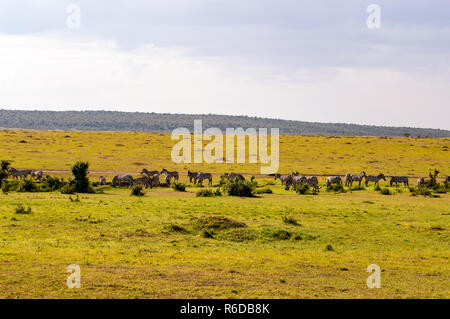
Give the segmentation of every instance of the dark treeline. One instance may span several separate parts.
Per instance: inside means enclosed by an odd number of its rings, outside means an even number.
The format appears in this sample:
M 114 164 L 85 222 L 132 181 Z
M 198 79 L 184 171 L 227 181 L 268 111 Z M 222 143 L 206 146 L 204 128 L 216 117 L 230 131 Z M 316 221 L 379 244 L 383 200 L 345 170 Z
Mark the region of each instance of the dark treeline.
M 213 114 L 203 115 L 174 114 L 114 112 L 110 111 L 30 111 L 0 110 L 0 127 L 5 128 L 48 130 L 110 131 L 136 131 L 159 132 L 170 132 L 177 127 L 185 127 L 193 131 L 194 120 L 203 119 L 203 128 L 217 127 L 223 130 L 227 128 L 280 128 L 280 134 L 285 135 L 349 136 L 409 136 L 450 137 L 450 131 L 446 130 L 403 127 L 392 127 L 334 123 L 319 123 L 273 119 L 244 116 L 212 115 Z

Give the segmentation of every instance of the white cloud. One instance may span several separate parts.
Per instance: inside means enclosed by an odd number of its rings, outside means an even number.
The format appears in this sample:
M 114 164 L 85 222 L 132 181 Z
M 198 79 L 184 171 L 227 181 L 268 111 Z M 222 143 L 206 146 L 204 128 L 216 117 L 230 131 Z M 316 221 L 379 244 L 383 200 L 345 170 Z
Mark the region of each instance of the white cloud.
M 439 75 L 426 74 L 421 76 L 387 68 L 349 67 L 298 68 L 285 72 L 265 66 L 246 64 L 234 58 L 197 56 L 192 55 L 190 48 L 145 45 L 131 51 L 121 51 L 115 42 L 90 38 L 54 37 L 39 35 L 16 36 L 10 35 L 0 35 L 0 94 L 2 98 L 0 108 L 65 110 L 70 109 L 99 109 L 152 112 L 240 114 L 322 122 L 347 122 L 384 125 L 401 125 L 450 129 L 448 121 L 450 100 L 449 79 L 450 69 L 442 69 Z

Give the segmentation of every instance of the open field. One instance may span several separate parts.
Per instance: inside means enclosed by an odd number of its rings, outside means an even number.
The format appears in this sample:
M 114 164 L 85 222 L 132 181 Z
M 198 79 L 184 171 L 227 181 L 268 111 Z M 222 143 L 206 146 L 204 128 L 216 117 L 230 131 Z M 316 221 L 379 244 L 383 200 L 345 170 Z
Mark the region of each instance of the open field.
M 260 165 L 250 164 L 174 164 L 171 159 L 171 148 L 178 141 L 172 141 L 169 134 L 157 133 L 95 132 L 23 131 L 2 130 L 0 134 L 0 158 L 14 161 L 11 165 L 17 168 L 26 168 L 69 171 L 71 165 L 78 160 L 89 161 L 91 170 L 105 172 L 140 172 L 143 167 L 158 169 L 165 167 L 170 170 L 187 171 L 188 169 L 215 172 L 234 171 L 255 174 L 260 172 Z M 387 175 L 427 176 L 429 171 L 434 168 L 441 169 L 441 174 L 450 174 L 450 138 L 435 139 L 431 138 L 394 138 L 372 137 L 319 137 L 297 136 L 280 136 L 280 173 L 287 173 L 293 170 L 297 170 L 304 174 L 342 174 L 349 173 L 358 174 L 364 169 L 368 175 L 382 172 Z
M 259 175 L 257 182 L 272 189 L 275 194 L 265 194 L 255 198 L 239 198 L 227 196 L 204 198 L 194 196 L 200 187 L 189 187 L 186 192 L 176 192 L 169 188 L 149 189 L 143 197 L 131 197 L 129 189 L 104 188 L 104 194 L 80 194 L 77 202 L 76 196 L 57 193 L 0 193 L 0 298 L 79 298 L 411 298 L 450 298 L 450 194 L 439 194 L 439 198 L 413 197 L 405 188 L 389 188 L 396 194 L 387 196 L 374 191 L 371 186 L 364 190 L 338 194 L 321 189 L 320 195 L 298 195 L 292 191 L 285 191 L 279 182 Z M 173 143 L 167 134 L 143 133 L 109 133 L 14 131 L 0 131 L 0 159 L 14 160 L 13 167 L 64 171 L 52 174 L 67 175 L 71 165 L 78 160 L 89 161 L 93 177 L 101 173 L 110 177 L 117 171 L 138 172 L 144 167 L 151 169 L 201 170 L 215 172 L 233 171 L 254 174 L 259 173 L 259 165 L 249 164 L 174 165 L 169 157 Z M 438 168 L 442 174 L 450 174 L 449 139 L 407 138 L 339 138 L 282 136 L 280 147 L 280 172 L 299 171 L 305 174 L 333 174 L 358 173 L 363 170 L 370 174 L 381 172 L 390 175 L 427 176 L 429 169 Z M 77 263 L 81 267 L 82 289 L 68 289 L 66 285 L 66 266 Z M 382 268 L 381 289 L 368 289 L 366 267 L 375 263 Z M 21 215 L 13 212 L 19 203 L 31 207 L 32 214 Z M 213 238 L 205 238 L 206 223 L 214 224 Z M 292 217 L 299 224 L 286 223 L 282 217 Z M 184 173 L 181 182 L 188 183 Z

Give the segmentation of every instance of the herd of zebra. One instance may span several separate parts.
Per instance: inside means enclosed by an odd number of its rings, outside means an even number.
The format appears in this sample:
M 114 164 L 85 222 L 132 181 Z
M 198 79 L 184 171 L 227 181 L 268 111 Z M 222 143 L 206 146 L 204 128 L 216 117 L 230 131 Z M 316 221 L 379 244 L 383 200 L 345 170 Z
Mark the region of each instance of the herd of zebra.
M 386 181 L 385 175 L 381 173 L 377 175 L 368 175 L 363 171 L 360 175 L 348 174 L 346 173 L 344 183 L 341 176 L 329 176 L 326 180 L 326 184 L 327 188 L 336 185 L 348 187 L 352 187 L 354 182 L 358 182 L 358 186 L 361 186 L 363 179 L 366 187 L 372 182 L 376 185 L 379 185 L 379 181 L 382 180 Z M 274 179 L 278 178 L 285 187 L 288 191 L 292 185 L 293 190 L 297 190 L 298 185 L 305 184 L 312 187 L 315 192 L 319 192 L 319 184 L 317 176 L 304 176 L 297 172 L 291 172 L 289 175 L 274 174 Z M 390 186 L 402 184 L 405 186 L 409 186 L 409 178 L 406 176 L 392 176 L 389 182 Z M 426 177 L 420 177 L 417 181 L 417 186 L 420 187 L 426 184 Z M 450 183 L 450 178 L 448 175 L 443 183 L 447 184 Z
M 170 187 L 172 179 L 178 182 L 179 178 L 179 173 L 176 171 L 169 171 L 164 168 L 160 171 L 155 170 L 151 171 L 144 169 L 140 172 L 141 176 L 137 178 L 133 178 L 130 174 L 122 175 L 118 175 L 113 178 L 112 185 L 115 187 L 140 185 L 146 188 L 151 188 L 156 187 L 161 185 L 160 181 L 160 177 L 162 174 L 166 185 Z M 212 184 L 212 173 L 194 172 L 188 171 L 187 175 L 191 183 L 195 184 L 202 185 L 203 181 L 207 180 L 210 187 Z M 100 175 L 99 183 L 102 185 L 106 185 L 106 178 Z M 239 176 L 243 178 L 241 174 Z
M 112 186 L 116 187 L 140 185 L 146 188 L 151 188 L 161 186 L 160 177 L 163 176 L 166 186 L 170 186 L 172 180 L 179 181 L 179 173 L 176 171 L 169 171 L 164 168 L 160 171 L 156 170 L 151 171 L 143 169 L 140 177 L 134 178 L 128 174 L 115 176 L 112 181 Z M 359 187 L 364 180 L 366 188 L 371 181 L 377 186 L 380 180 L 386 181 L 385 175 L 381 173 L 377 175 L 368 175 L 363 171 L 360 175 L 350 174 L 346 174 L 343 182 L 341 176 L 329 176 L 326 180 L 326 188 L 330 187 L 334 185 L 349 187 L 353 187 L 353 182 L 357 182 Z M 319 179 L 315 176 L 304 176 L 297 172 L 292 172 L 286 175 L 278 174 L 271 174 L 275 180 L 279 179 L 284 186 L 286 191 L 292 187 L 295 191 L 301 183 L 312 187 L 315 192 L 319 192 Z M 12 177 L 16 179 L 23 177 L 24 178 L 30 176 L 37 181 L 41 181 L 43 177 L 43 170 L 20 170 L 10 167 L 9 171 Z M 188 169 L 187 174 L 189 181 L 195 185 L 202 185 L 203 181 L 207 180 L 210 187 L 212 184 L 212 174 L 203 172 L 193 172 Z M 392 176 L 389 182 L 390 186 L 401 184 L 405 186 L 409 186 L 409 178 L 406 176 Z M 221 178 L 226 177 L 230 179 L 236 179 L 245 180 L 243 175 L 236 173 L 224 173 Z M 417 181 L 418 188 L 426 184 L 426 177 L 420 177 Z M 106 185 L 107 183 L 105 176 L 99 176 L 99 185 Z M 450 178 L 448 175 L 443 183 L 450 184 Z

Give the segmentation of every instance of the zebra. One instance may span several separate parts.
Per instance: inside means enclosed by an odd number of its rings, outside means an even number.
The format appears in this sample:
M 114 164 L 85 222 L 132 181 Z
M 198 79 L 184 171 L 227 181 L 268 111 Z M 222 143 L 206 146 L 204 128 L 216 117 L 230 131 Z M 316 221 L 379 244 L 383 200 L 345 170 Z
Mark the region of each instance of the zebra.
M 99 179 L 99 185 L 106 185 L 107 181 L 106 183 L 106 178 L 104 176 L 100 176 Z
M 284 185 L 285 184 L 287 179 L 290 175 L 289 174 L 287 175 L 275 174 L 275 175 L 274 179 L 276 180 L 277 178 L 280 179 L 282 185 Z
M 152 175 L 149 179 L 149 184 L 150 188 L 156 187 L 160 185 L 160 183 L 159 178 L 160 174 L 156 174 Z
M 25 177 L 25 178 L 32 174 L 32 170 L 18 170 L 11 167 L 9 170 L 13 177 L 14 178 L 16 179 L 20 177 Z
M 334 184 L 341 186 L 342 184 L 342 180 L 340 176 L 331 176 L 327 178 L 326 182 L 327 188 L 331 187 Z
M 194 180 L 194 184 L 196 183 L 202 185 L 203 180 L 206 179 L 209 181 L 209 184 L 211 187 L 212 183 L 212 175 L 210 173 L 206 173 L 198 172 L 198 173 Z
M 166 174 L 164 178 L 165 179 L 165 183 L 169 186 L 170 186 L 172 177 L 172 175 Z
M 159 171 L 155 170 L 151 171 L 148 171 L 148 170 L 144 168 L 141 172 L 140 174 L 142 175 L 146 175 L 146 176 L 150 177 L 156 174 L 159 174 Z
M 398 185 L 398 183 L 403 183 L 405 187 L 406 186 L 409 186 L 409 182 L 408 177 L 404 176 L 392 176 L 391 180 L 390 181 L 390 186 L 393 187 L 391 186 L 395 183 L 397 187 Z
M 376 184 L 374 185 L 379 185 L 379 182 L 382 178 L 385 182 L 386 180 L 385 175 L 381 173 L 380 174 L 376 176 L 372 175 L 366 175 L 365 180 L 365 186 L 367 187 L 369 182 L 373 182 Z
M 447 176 L 444 181 L 444 184 L 450 184 L 450 176 Z
M 367 176 L 365 172 L 364 171 L 359 175 L 350 175 L 349 183 L 348 186 L 351 187 L 352 187 L 353 182 L 357 181 L 359 182 L 359 186 L 361 186 L 362 179 L 367 177 L 365 176 Z M 347 181 L 347 178 L 346 179 Z
M 417 187 L 420 188 L 425 186 L 426 182 L 425 178 L 424 177 L 420 177 L 419 179 L 418 177 L 417 183 Z
M 196 183 L 196 179 L 197 175 L 201 172 L 192 172 L 189 170 L 188 169 L 187 175 L 189 178 L 191 184 L 194 180 L 194 184 Z
M 231 180 L 238 179 L 244 181 L 245 179 L 241 174 L 235 173 L 226 173 L 221 176 L 221 178 L 222 178 L 226 177 Z
M 351 186 L 352 182 L 352 175 L 350 174 L 346 174 L 345 177 L 345 187 Z
M 117 186 L 121 187 L 123 184 L 128 186 L 133 184 L 133 177 L 130 175 L 118 175 L 113 178 L 112 184 L 115 188 Z
M 305 184 L 313 187 L 315 193 L 319 191 L 318 181 L 317 177 L 313 176 L 308 176 L 294 175 L 290 174 L 286 181 L 286 185 L 285 190 L 289 190 L 290 186 L 292 186 L 294 190 L 297 190 L 297 186 L 300 184 Z
M 170 179 L 173 178 L 177 181 L 178 181 L 179 177 L 179 175 L 177 171 L 171 171 L 173 172 L 166 170 L 168 169 L 163 168 L 161 172 L 160 173 L 160 174 L 164 174 L 167 176 L 165 177 L 170 176 L 169 181 L 170 184 Z M 167 177 L 166 180 L 167 182 Z
M 33 170 L 31 173 L 31 177 L 34 177 L 36 181 L 41 181 L 43 176 L 43 172 L 42 170 L 36 171 Z
M 297 189 L 297 185 L 303 182 L 303 180 L 304 176 L 298 175 L 293 175 L 292 173 L 288 175 L 285 182 L 285 190 L 289 190 L 290 188 L 291 185 L 295 191 Z
M 137 178 L 132 181 L 132 186 L 137 185 L 141 185 L 145 187 L 146 188 L 150 187 L 150 178 L 147 176 L 142 176 L 144 177 Z

